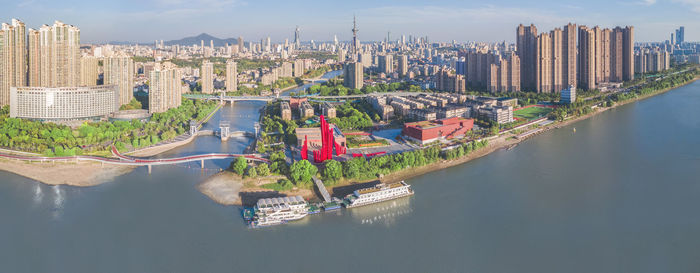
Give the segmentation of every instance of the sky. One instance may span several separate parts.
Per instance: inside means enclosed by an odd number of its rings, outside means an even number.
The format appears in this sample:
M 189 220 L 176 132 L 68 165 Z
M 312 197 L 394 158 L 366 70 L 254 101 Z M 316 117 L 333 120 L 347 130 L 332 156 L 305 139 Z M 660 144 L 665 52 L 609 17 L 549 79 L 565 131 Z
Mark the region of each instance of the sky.
M 206 33 L 220 38 L 241 37 L 248 41 L 270 36 L 273 42 L 292 40 L 295 27 L 300 26 L 302 40 L 329 41 L 336 35 L 340 41 L 350 41 L 353 15 L 357 16 L 360 41 L 384 40 L 389 32 L 393 41 L 402 35 L 428 36 L 431 41 L 455 41 L 514 42 L 516 25 L 534 23 L 541 32 L 572 22 L 585 25 L 607 27 L 634 25 L 636 42 L 668 40 L 671 32 L 679 26 L 685 26 L 686 41 L 700 41 L 700 0 L 541 0 L 537 1 L 405 0 L 325 0 L 119 0 L 0 0 L 0 22 L 10 22 L 12 18 L 18 18 L 33 28 L 59 20 L 80 28 L 82 43 L 96 43 L 114 41 L 149 42 L 156 40 L 171 40 Z

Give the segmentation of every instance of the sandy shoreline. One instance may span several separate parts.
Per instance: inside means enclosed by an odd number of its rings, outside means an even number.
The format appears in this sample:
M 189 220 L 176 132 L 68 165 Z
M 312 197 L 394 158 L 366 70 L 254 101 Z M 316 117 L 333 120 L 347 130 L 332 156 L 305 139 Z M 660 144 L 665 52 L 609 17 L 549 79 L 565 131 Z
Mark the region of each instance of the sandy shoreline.
M 50 185 L 66 185 L 86 187 L 87 186 L 93 186 L 112 181 L 116 177 L 127 173 L 133 170 L 133 166 L 110 165 L 93 162 L 77 161 L 79 162 L 30 162 L 0 159 L 0 170 L 9 172 Z

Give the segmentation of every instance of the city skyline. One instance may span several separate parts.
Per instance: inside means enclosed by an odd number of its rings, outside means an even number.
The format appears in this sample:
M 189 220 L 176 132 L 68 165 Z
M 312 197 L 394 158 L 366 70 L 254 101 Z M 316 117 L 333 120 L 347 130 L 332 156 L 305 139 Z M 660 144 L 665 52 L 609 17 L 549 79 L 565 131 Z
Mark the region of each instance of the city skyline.
M 386 39 L 386 33 L 390 30 L 393 39 L 399 39 L 401 35 L 428 36 L 431 41 L 447 41 L 514 42 L 512 27 L 521 23 L 525 25 L 534 24 L 543 29 L 550 29 L 571 22 L 575 24 L 606 27 L 621 25 L 635 25 L 639 34 L 636 40 L 641 42 L 665 41 L 680 26 L 686 26 L 685 41 L 698 41 L 700 36 L 693 31 L 700 28 L 700 22 L 694 19 L 700 14 L 700 1 L 688 0 L 659 0 L 603 2 L 595 1 L 580 3 L 574 1 L 526 3 L 511 1 L 495 3 L 447 1 L 426 5 L 416 1 L 384 1 L 365 5 L 361 2 L 330 4 L 313 0 L 292 3 L 278 2 L 273 4 L 285 12 L 269 11 L 269 3 L 248 2 L 237 0 L 197 0 L 192 2 L 176 0 L 121 1 L 117 3 L 83 3 L 79 1 L 65 1 L 59 4 L 41 0 L 26 0 L 7 7 L 2 17 L 3 22 L 15 17 L 26 23 L 27 27 L 37 29 L 44 24 L 50 24 L 56 20 L 81 27 L 83 43 L 102 43 L 116 41 L 147 43 L 157 40 L 172 40 L 204 33 L 220 38 L 247 37 L 252 40 L 269 37 L 275 42 L 281 42 L 287 39 L 293 40 L 297 24 L 301 30 L 302 41 L 332 41 L 335 34 L 342 41 L 351 41 L 352 37 L 347 28 L 352 24 L 353 15 L 357 16 L 361 41 L 380 41 Z M 469 27 L 478 24 L 479 28 Z

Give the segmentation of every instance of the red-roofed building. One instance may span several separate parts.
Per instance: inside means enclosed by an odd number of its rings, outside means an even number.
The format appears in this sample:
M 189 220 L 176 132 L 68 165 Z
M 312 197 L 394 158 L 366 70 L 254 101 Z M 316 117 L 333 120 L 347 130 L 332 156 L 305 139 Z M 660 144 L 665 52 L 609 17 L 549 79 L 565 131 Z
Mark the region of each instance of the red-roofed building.
M 303 102 L 308 102 L 308 98 L 306 97 L 291 97 L 289 103 L 292 109 L 298 109 Z
M 474 120 L 458 117 L 444 119 L 431 121 L 424 121 L 408 123 L 405 124 L 403 130 L 403 135 L 408 138 L 422 144 L 430 143 L 440 139 L 450 139 L 464 136 L 467 132 L 473 128 Z

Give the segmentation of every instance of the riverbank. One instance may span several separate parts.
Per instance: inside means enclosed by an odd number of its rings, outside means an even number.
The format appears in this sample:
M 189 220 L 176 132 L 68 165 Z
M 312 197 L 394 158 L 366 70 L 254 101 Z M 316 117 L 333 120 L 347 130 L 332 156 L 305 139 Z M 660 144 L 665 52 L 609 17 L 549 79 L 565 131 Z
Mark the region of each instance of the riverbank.
M 235 205 L 240 206 L 245 205 L 252 206 L 257 200 L 261 198 L 281 196 L 292 196 L 301 195 L 306 199 L 310 199 L 315 197 L 314 191 L 307 189 L 297 189 L 289 191 L 280 192 L 262 188 L 261 185 L 275 183 L 280 179 L 287 178 L 283 176 L 273 176 L 253 178 L 244 178 L 237 174 L 226 170 L 209 177 L 196 186 L 199 191 L 217 203 L 224 205 Z
M 501 149 L 505 149 L 512 147 L 529 138 L 546 131 L 563 127 L 570 125 L 579 121 L 584 120 L 604 112 L 624 105 L 633 102 L 656 96 L 692 83 L 700 79 L 700 75 L 692 80 L 680 85 L 655 92 L 632 99 L 616 103 L 610 107 L 595 107 L 591 113 L 576 117 L 569 118 L 563 121 L 549 124 L 539 128 L 541 130 L 536 133 L 525 137 L 517 138 L 515 134 L 511 133 L 505 133 L 490 139 L 487 146 L 475 151 L 464 157 L 451 160 L 443 160 L 420 167 L 401 170 L 384 176 L 378 179 L 380 181 L 384 183 L 394 182 L 406 179 L 466 163 L 470 161 L 484 156 Z M 333 195 L 334 189 L 376 181 L 377 179 L 362 181 L 342 180 L 332 188 L 327 189 Z M 311 195 L 300 194 L 296 192 L 289 192 L 283 191 L 278 194 L 285 195 L 301 195 L 308 199 L 316 197 L 311 191 Z M 250 190 L 244 186 L 242 191 Z
M 111 165 L 92 162 L 81 161 L 75 162 L 29 162 L 4 159 L 0 159 L 0 170 L 9 172 L 50 185 L 65 185 L 85 187 L 98 185 L 108 182 L 113 181 L 115 177 L 131 172 L 135 167 L 131 166 Z

